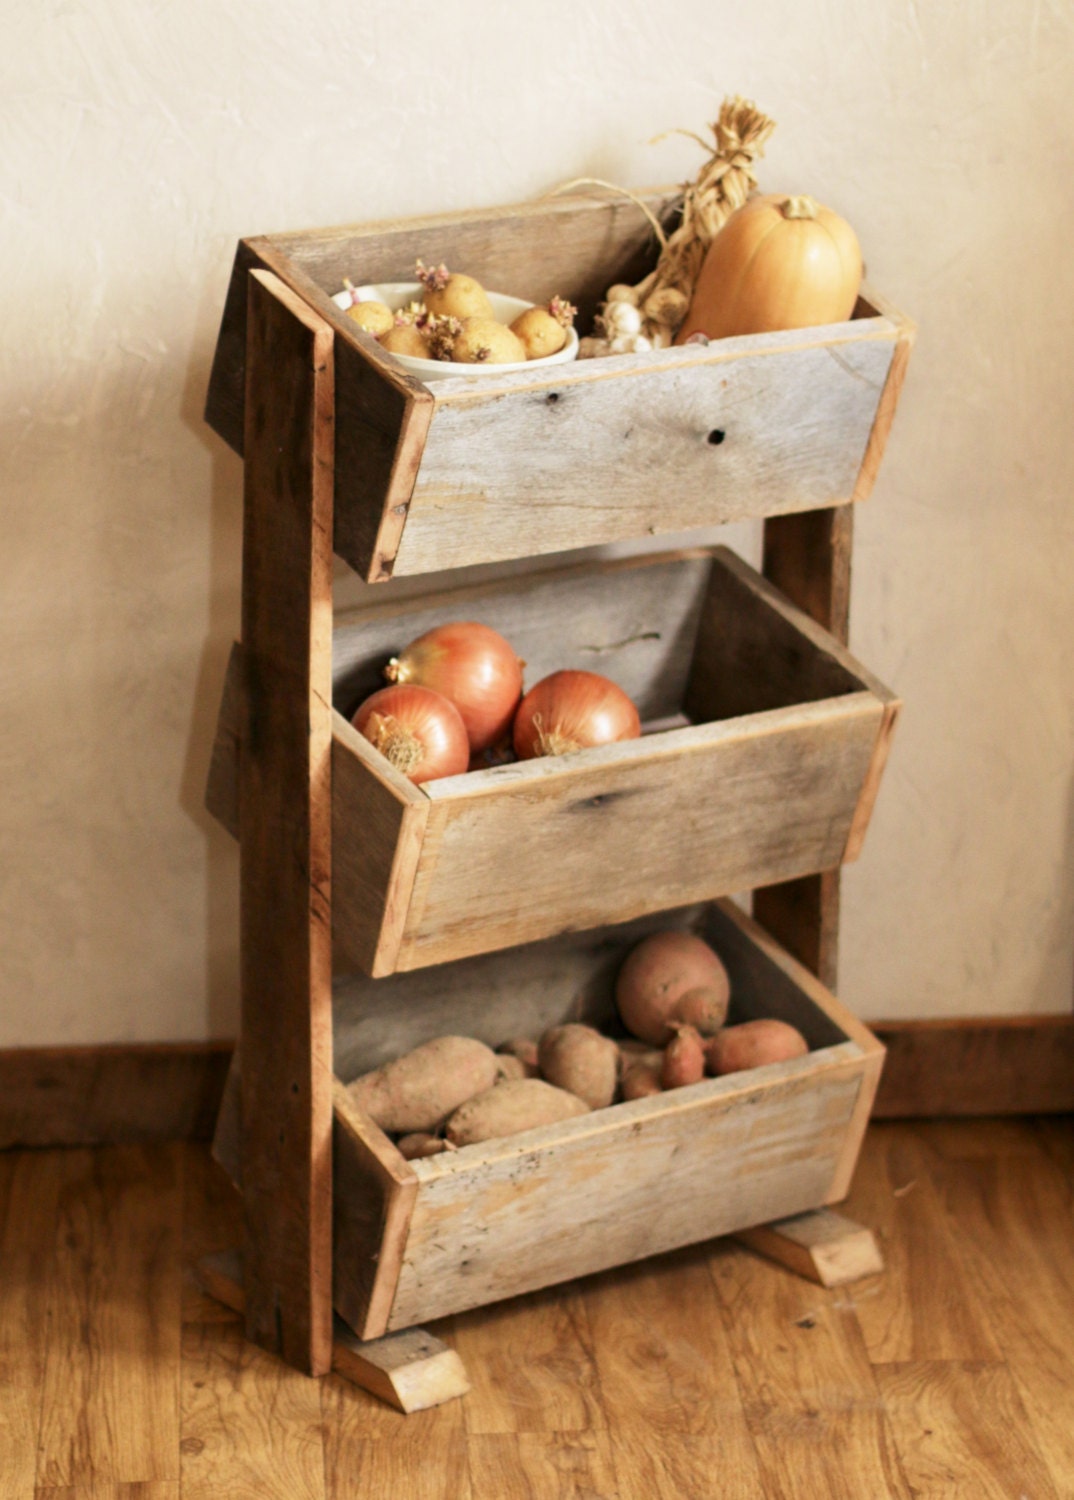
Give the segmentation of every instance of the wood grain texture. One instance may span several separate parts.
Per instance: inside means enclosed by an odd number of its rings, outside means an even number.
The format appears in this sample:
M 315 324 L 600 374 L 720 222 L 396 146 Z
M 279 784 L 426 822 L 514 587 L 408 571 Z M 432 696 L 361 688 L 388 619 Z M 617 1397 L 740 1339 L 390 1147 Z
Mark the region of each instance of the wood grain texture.
M 871 1230 L 828 1209 L 821 1209 L 738 1232 L 735 1239 L 766 1257 L 825 1287 L 837 1286 L 881 1273 L 884 1262 Z
M 910 1500 L 913 1495 L 846 1290 L 833 1296 L 798 1276 L 779 1271 L 753 1255 L 731 1254 L 721 1245 L 710 1255 L 710 1266 L 724 1314 L 725 1332 L 767 1495 L 823 1495 L 834 1500 L 859 1500 L 866 1495 Z M 833 1390 L 841 1392 L 838 1406 L 825 1397 Z
M 331 1354 L 331 699 L 332 331 L 267 272 L 249 276 L 243 562 L 243 713 L 239 777 L 243 1059 L 242 1090 L 244 1193 L 247 1221 L 247 1328 L 251 1337 L 312 1374 L 328 1370 Z
M 338 343 L 336 549 L 369 581 L 521 555 L 534 555 L 740 518 L 831 505 L 868 491 L 883 451 L 910 346 L 910 325 L 870 291 L 859 302 L 854 321 L 822 329 L 720 341 L 706 349 L 677 349 L 491 378 L 456 378 L 427 387 L 407 375 L 332 304 L 344 278 L 410 280 L 417 256 L 467 265 L 487 285 L 541 301 L 558 292 L 579 306 L 579 326 L 586 330 L 606 287 L 616 280 L 637 281 L 655 260 L 656 247 L 644 218 L 630 202 L 573 195 L 493 210 L 255 238 L 240 243 L 221 328 L 206 413 L 210 424 L 240 451 L 244 333 L 243 283 L 252 266 L 270 269 L 334 330 Z M 645 195 L 662 218 L 674 210 L 679 194 L 663 189 Z M 579 487 L 580 470 L 597 480 Z
M 233 1043 L 227 1041 L 200 1043 L 96 1045 L 0 1050 L 0 1147 L 74 1145 L 210 1137 Z
M 382 1130 L 353 1106 L 345 1088 L 337 1081 L 334 1087 L 334 1145 L 333 1236 L 338 1250 L 334 1272 L 333 1297 L 336 1308 L 355 1333 L 365 1339 L 378 1338 L 387 1331 L 418 1187 L 417 1176 Z
M 876 1102 L 876 1115 L 881 1118 L 1074 1112 L 1074 1018 L 1062 1015 L 879 1022 L 875 1029 L 888 1050 L 888 1060 Z
M 470 1388 L 464 1365 L 455 1351 L 424 1329 L 412 1329 L 383 1338 L 358 1339 L 338 1317 L 333 1328 L 332 1369 L 341 1377 L 404 1414 L 423 1411 L 465 1395 Z M 244 1312 L 246 1300 L 242 1257 L 237 1251 L 230 1250 L 202 1257 L 195 1269 L 207 1295 L 234 1312 Z
M 994 1361 L 1002 1356 L 991 1322 L 990 1309 L 979 1279 L 971 1274 L 965 1237 L 949 1219 L 938 1180 L 943 1161 L 911 1131 L 901 1132 L 875 1127 L 867 1135 L 854 1186 L 845 1206 L 848 1213 L 874 1231 L 884 1252 L 885 1272 L 857 1302 L 857 1317 L 871 1361 L 878 1364 L 944 1360 Z
M 0 1156 L 0 1417 L 0 1491 L 14 1500 L 32 1500 L 37 1472 L 37 1444 L 44 1390 L 52 1287 L 56 1266 L 58 1201 L 67 1176 L 68 1160 L 63 1152 L 39 1152 L 33 1155 L 11 1152 Z
M 832 330 L 760 335 L 638 356 L 619 356 L 504 377 L 456 377 L 433 386 L 436 402 L 395 563 L 395 574 L 420 573 L 456 566 L 559 551 L 850 501 L 892 359 L 895 330 L 883 322 L 846 324 Z
M 874 310 L 890 320 L 899 330 L 892 360 L 852 499 L 858 501 L 868 498 L 875 483 L 907 371 L 910 356 L 916 337 L 916 325 L 870 288 L 868 299 Z
M 181 1246 L 181 1147 L 132 1145 L 70 1152 L 64 1157 L 56 1207 L 56 1234 L 47 1304 L 49 1316 L 42 1389 L 36 1476 L 39 1485 L 55 1487 L 178 1479 L 178 1387 L 179 1335 L 182 1301 Z
M 389 1327 L 399 1328 L 627 1262 L 821 1203 L 834 1173 L 841 1137 L 858 1092 L 857 1060 L 846 1045 L 780 1066 L 767 1086 L 755 1075 L 748 1088 L 717 1079 L 655 1100 L 633 1102 L 479 1148 L 469 1148 L 414 1164 L 420 1183 Z M 793 1164 L 787 1164 L 786 1140 L 795 1140 Z M 700 1162 L 706 1163 L 701 1191 L 698 1179 Z
M 319 1384 L 248 1341 L 237 1325 L 189 1325 L 183 1332 L 182 1363 L 182 1500 L 220 1500 L 221 1495 L 255 1497 L 259 1500 L 325 1500 L 322 1421 Z
M 915 1496 L 948 1497 L 974 1496 L 974 1500 L 1006 1500 L 1012 1496 L 1057 1500 L 1070 1489 L 1057 1487 L 1042 1456 L 1011 1370 L 1002 1364 L 947 1362 L 880 1365 L 875 1373 L 905 1475 Z
M 764 576 L 812 619 L 844 645 L 849 635 L 853 507 L 847 504 L 835 508 L 765 519 L 762 565 Z M 838 953 L 840 902 L 839 869 L 832 868 L 754 891 L 753 912 L 792 954 L 801 960 L 831 989 L 838 989 Z M 883 729 L 877 746 L 885 746 Z M 882 769 L 881 759 L 873 763 Z
M 880 711 L 872 694 L 863 694 L 669 732 L 636 741 L 430 784 L 431 808 L 397 966 L 415 968 L 547 936 L 575 927 L 591 927 L 797 875 L 839 862 L 872 752 Z M 593 871 L 616 872 L 614 881 L 595 880 Z
M 333 811 L 333 937 L 340 954 L 375 977 L 394 972 L 397 963 L 429 813 L 428 797 L 399 773 L 340 715 L 334 712 L 332 756 Z
M 182 1481 L 96 1478 L 85 1484 L 34 1484 L 41 1392 L 31 1381 L 16 1398 L 19 1373 L 44 1362 L 67 1303 L 52 1300 L 58 1260 L 71 1252 L 56 1226 L 56 1190 L 82 1153 L 18 1150 L 0 1155 L 0 1429 L 0 1492 L 6 1500 L 157 1500 L 286 1498 L 322 1491 L 333 1500 L 399 1495 L 441 1500 L 502 1500 L 503 1495 L 578 1500 L 674 1500 L 717 1493 L 722 1500 L 812 1500 L 830 1495 L 906 1500 L 903 1478 L 922 1495 L 1069 1495 L 1074 1487 L 1074 1421 L 1069 1351 L 1074 1336 L 1073 1121 L 1055 1117 L 878 1124 L 869 1132 L 850 1207 L 895 1197 L 900 1213 L 882 1225 L 889 1267 L 903 1266 L 902 1236 L 937 1245 L 937 1228 L 963 1251 L 958 1263 L 941 1253 L 897 1285 L 900 1298 L 922 1307 L 909 1321 L 921 1327 L 957 1301 L 995 1330 L 991 1358 L 963 1322 L 961 1348 L 933 1355 L 881 1360 L 854 1333 L 892 1274 L 830 1292 L 763 1262 L 729 1241 L 684 1250 L 593 1277 L 558 1294 L 538 1293 L 494 1311 L 463 1315 L 473 1352 L 490 1345 L 512 1392 L 482 1378 L 461 1401 L 405 1416 L 335 1374 L 314 1384 L 242 1341 L 240 1326 L 188 1325 L 178 1428 L 169 1457 Z M 184 1246 L 224 1235 L 232 1211 L 212 1193 L 198 1203 L 199 1168 L 210 1169 L 205 1145 L 182 1145 Z M 166 1171 L 146 1217 L 138 1257 L 151 1260 L 174 1213 L 174 1188 Z M 97 1370 L 105 1383 L 118 1378 L 132 1347 L 115 1323 L 99 1344 Z M 910 1148 L 927 1167 L 935 1192 L 909 1191 L 885 1164 L 906 1165 Z M 141 1445 L 147 1409 L 138 1401 L 123 1408 L 132 1445 Z M 112 1155 L 119 1200 L 125 1173 L 141 1178 L 145 1158 Z M 171 1299 L 154 1313 L 171 1346 L 182 1309 Z M 86 1409 L 85 1446 L 103 1452 L 95 1409 Z M 894 1477 L 879 1469 L 885 1432 L 898 1462 Z M 93 1236 L 98 1245 L 117 1231 L 114 1223 Z M 433 1330 L 451 1344 L 450 1321 Z M 520 1339 L 512 1368 L 510 1334 Z M 132 1287 L 130 1314 L 143 1295 Z
M 1029 1421 L 1030 1432 L 1064 1494 L 1074 1485 L 1074 1386 L 1070 1379 L 1071 1321 L 1074 1317 L 1074 1276 L 1071 1265 L 1071 1225 L 1074 1220 L 1074 1181 L 1066 1165 L 1032 1148 L 1028 1125 L 1019 1122 L 1015 1130 L 1025 1144 L 1025 1150 L 996 1149 L 980 1155 L 952 1152 L 943 1128 L 935 1138 L 924 1124 L 908 1128 L 914 1147 L 930 1164 L 951 1232 L 957 1237 L 962 1268 L 985 1312 L 998 1356 L 1010 1368 Z M 1070 1146 L 1071 1121 L 1039 1122 L 1056 1141 Z
M 470 1436 L 466 1445 L 474 1497 L 512 1496 L 512 1500 L 612 1500 L 619 1495 L 612 1442 L 606 1433 L 597 1432 L 559 1433 L 526 1433 L 514 1434 L 483 1434 Z
M 618 1478 L 628 1493 L 667 1496 L 703 1495 L 712 1475 L 719 1474 L 720 1494 L 751 1500 L 764 1494 L 758 1465 L 721 1308 L 703 1250 L 691 1250 L 668 1255 L 642 1265 L 626 1267 L 584 1284 L 584 1301 L 590 1322 L 605 1419 L 615 1439 L 614 1452 Z
M 492 1308 L 478 1308 L 453 1319 L 454 1342 L 470 1373 L 476 1399 L 467 1405 L 467 1429 L 472 1435 L 581 1433 L 604 1428 L 604 1394 L 597 1371 L 593 1338 L 582 1289 L 573 1282 Z

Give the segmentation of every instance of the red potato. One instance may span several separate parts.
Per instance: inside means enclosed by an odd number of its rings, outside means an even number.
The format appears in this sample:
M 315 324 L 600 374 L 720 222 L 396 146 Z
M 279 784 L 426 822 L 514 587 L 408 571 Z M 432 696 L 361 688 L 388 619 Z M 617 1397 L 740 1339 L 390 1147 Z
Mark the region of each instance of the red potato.
M 540 1126 L 554 1123 L 589 1112 L 589 1107 L 579 1098 L 540 1079 L 525 1079 L 500 1083 L 463 1103 L 446 1122 L 446 1137 L 453 1146 L 463 1146 L 514 1134 Z
M 640 1061 L 635 1061 L 625 1069 L 622 1076 L 621 1089 L 623 1100 L 628 1101 L 648 1097 L 661 1093 L 663 1089 L 659 1064 L 653 1064 Z
M 540 1072 L 546 1081 L 579 1097 L 592 1109 L 601 1109 L 611 1104 L 615 1096 L 618 1078 L 619 1049 L 616 1043 L 589 1026 L 577 1023 L 568 1023 L 546 1030 L 540 1038 L 538 1056 Z
M 444 1036 L 427 1041 L 401 1057 L 353 1081 L 347 1088 L 352 1100 L 384 1130 L 395 1133 L 432 1131 L 466 1100 L 494 1085 L 496 1078 L 497 1055 L 483 1043 L 470 1037 Z
M 776 1019 L 759 1019 L 727 1027 L 705 1043 L 705 1062 L 708 1073 L 720 1076 L 802 1056 L 809 1050 L 806 1040 L 795 1027 Z
M 704 1078 L 706 1055 L 701 1036 L 694 1027 L 679 1023 L 675 1036 L 664 1051 L 660 1077 L 663 1089 L 672 1089 L 700 1082 Z
M 680 1008 L 687 1000 L 691 1023 L 703 1034 L 710 1034 L 723 1024 L 730 995 L 730 982 L 724 965 L 710 946 L 696 935 L 678 930 L 666 930 L 651 934 L 630 951 L 619 972 L 616 983 L 616 1002 L 623 1024 L 634 1036 L 654 1046 L 664 1047 L 673 1035 L 671 1023 L 682 1018 Z M 696 991 L 705 990 L 710 997 L 706 1003 L 699 1002 Z

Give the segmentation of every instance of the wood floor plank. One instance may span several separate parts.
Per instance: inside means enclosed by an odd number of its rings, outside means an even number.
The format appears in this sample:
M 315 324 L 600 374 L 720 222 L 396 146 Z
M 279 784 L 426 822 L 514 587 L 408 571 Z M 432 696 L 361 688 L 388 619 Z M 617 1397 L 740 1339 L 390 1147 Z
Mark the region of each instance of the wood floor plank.
M 949 1211 L 958 1228 L 967 1273 L 979 1287 L 1004 1358 L 1014 1378 L 1042 1454 L 1063 1495 L 1074 1494 L 1074 1382 L 1071 1359 L 1074 1342 L 1074 1263 L 1070 1175 L 1048 1153 L 1042 1152 L 1030 1163 L 1018 1156 L 997 1156 L 949 1164 L 939 1180 Z
M 183 1146 L 183 1222 L 182 1231 L 183 1299 L 182 1314 L 184 1322 L 241 1322 L 241 1315 L 208 1295 L 203 1289 L 197 1271 L 197 1263 L 202 1257 L 240 1246 L 244 1235 L 241 1197 L 223 1170 L 211 1157 L 206 1144 L 188 1143 Z
M 224 1324 L 188 1324 L 183 1330 L 181 1475 L 183 1500 L 315 1500 L 326 1500 L 320 1385 L 246 1340 L 242 1328 Z
M 720 1472 L 720 1495 L 730 1500 L 751 1500 L 764 1494 L 756 1452 L 748 1429 L 721 1310 L 708 1267 L 708 1255 L 702 1246 L 607 1273 L 584 1283 L 584 1295 L 592 1332 L 605 1420 L 614 1437 L 613 1454 L 622 1495 L 684 1496 L 705 1493 L 697 1487 L 702 1473 Z
M 1069 1483 L 1058 1489 L 1037 1447 L 1015 1381 L 1006 1365 L 963 1362 L 925 1362 L 877 1366 L 876 1374 L 903 1467 L 915 1495 L 934 1500 L 1006 1500 L 1023 1496 L 1038 1500 L 1056 1500 L 1071 1493 Z
M 454 1344 L 468 1372 L 474 1398 L 463 1403 L 469 1433 L 573 1432 L 604 1427 L 592 1338 L 584 1300 L 575 1283 L 554 1288 L 459 1315 L 454 1320 Z
M 141 1482 L 69 1487 L 38 1487 L 35 1492 L 35 1500 L 180 1500 L 180 1489 L 178 1481 L 151 1481 Z
M 37 1464 L 37 1444 L 43 1396 L 49 1301 L 54 1264 L 57 1209 L 65 1152 L 46 1151 L 34 1153 L 19 1152 L 0 1155 L 0 1388 L 0 1494 L 13 1500 L 30 1500 L 34 1493 Z
M 847 1290 L 853 1302 L 872 1363 L 954 1359 L 998 1361 L 1003 1357 L 992 1328 L 988 1306 L 964 1262 L 962 1240 L 953 1227 L 935 1181 L 941 1166 L 935 1149 L 909 1123 L 872 1124 L 867 1131 L 859 1167 L 845 1211 L 876 1234 L 885 1263 L 884 1274 Z
M 902 1471 L 851 1301 L 855 1288 L 825 1290 L 742 1250 L 719 1247 L 710 1256 L 710 1268 L 724 1312 L 727 1337 L 763 1479 L 765 1500 L 863 1500 L 911 1500 L 911 1492 Z
M 465 1435 L 460 1432 L 427 1445 L 411 1435 L 409 1429 L 392 1440 L 358 1440 L 347 1446 L 345 1462 L 333 1465 L 328 1471 L 327 1494 L 328 1500 L 429 1500 L 474 1500 L 470 1482 Z M 397 1413 L 401 1421 L 409 1423 L 414 1419 Z
M 181 1184 L 179 1144 L 121 1146 L 66 1152 L 58 1202 L 57 1235 L 42 1403 L 37 1479 L 39 1487 L 88 1486 L 105 1482 L 126 1483 L 178 1479 Z
M 466 1445 L 471 1481 L 472 1500 L 602 1500 L 621 1500 L 612 1454 L 611 1440 L 607 1432 L 520 1432 L 516 1433 L 483 1433 L 470 1436 Z

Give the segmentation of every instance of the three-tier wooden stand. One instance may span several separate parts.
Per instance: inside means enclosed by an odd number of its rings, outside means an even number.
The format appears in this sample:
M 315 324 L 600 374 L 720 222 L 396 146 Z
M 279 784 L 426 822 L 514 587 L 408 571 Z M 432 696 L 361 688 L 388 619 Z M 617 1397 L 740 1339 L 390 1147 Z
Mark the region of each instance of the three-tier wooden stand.
M 720 1233 L 737 1233 L 824 1281 L 876 1269 L 872 1240 L 824 1209 L 846 1193 L 878 1079 L 883 1049 L 834 999 L 841 863 L 860 849 L 899 703 L 846 652 L 853 506 L 874 480 L 913 336 L 908 322 L 869 293 L 849 324 L 513 375 L 423 384 L 407 376 L 331 304 L 341 281 L 406 280 L 417 256 L 444 258 L 494 287 L 539 301 L 566 294 L 588 318 L 607 284 L 638 279 L 652 250 L 631 206 L 581 198 L 466 216 L 243 241 L 238 251 L 210 388 L 207 421 L 245 456 L 242 641 L 233 656 L 211 770 L 207 805 L 241 839 L 241 1050 L 218 1133 L 218 1150 L 242 1185 L 247 1229 L 242 1272 L 222 1261 L 206 1269 L 221 1297 L 244 1302 L 248 1336 L 314 1376 L 335 1367 L 408 1410 L 466 1388 L 458 1360 L 417 1326 L 442 1314 Z M 809 1058 L 613 1109 L 511 1142 L 411 1164 L 350 1105 L 339 1082 L 439 1029 L 502 1038 L 565 1017 L 608 1019 L 613 968 L 636 935 L 670 920 L 701 926 L 726 953 L 744 1006 L 795 1019 L 811 1040 Z M 627 685 L 656 733 L 561 765 L 504 766 L 419 790 L 394 773 L 345 719 L 381 661 L 436 619 L 480 617 L 502 629 L 529 664 L 528 682 L 559 665 L 592 665 Z M 718 523 L 764 516 L 763 579 L 721 549 L 535 566 L 526 576 L 445 584 L 445 571 Z M 369 581 L 436 570 L 428 595 L 333 615 L 333 549 Z M 654 1212 L 653 1185 L 670 1178 L 684 1142 L 736 1174 L 682 1217 Z M 719 897 L 752 888 L 752 922 Z M 603 1190 L 615 1213 L 581 1222 Z M 779 1154 L 790 1130 L 796 1161 Z

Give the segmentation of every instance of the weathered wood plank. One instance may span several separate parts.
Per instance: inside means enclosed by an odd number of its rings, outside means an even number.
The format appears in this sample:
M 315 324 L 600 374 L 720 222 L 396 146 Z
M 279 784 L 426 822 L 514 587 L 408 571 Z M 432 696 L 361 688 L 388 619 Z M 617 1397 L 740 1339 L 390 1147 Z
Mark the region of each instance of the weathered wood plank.
M 169 1481 L 179 1477 L 179 1345 L 182 1303 L 180 1146 L 127 1145 L 66 1153 L 62 1168 L 48 1305 L 47 1348 L 38 1428 L 37 1483 L 42 1486 L 91 1485 L 102 1482 Z
M 624 356 L 513 376 L 507 400 L 491 378 L 436 382 L 434 410 L 395 564 L 396 575 L 497 560 L 546 553 L 736 521 L 754 515 L 778 515 L 846 503 L 853 494 L 895 345 L 895 330 L 883 320 L 873 333 L 851 324 L 823 332 L 755 336 L 639 357 Z
M 334 713 L 332 757 L 333 813 L 333 930 L 337 946 L 345 956 L 375 977 L 395 971 L 429 812 L 428 798 L 399 773 L 341 716 Z
M 868 498 L 875 483 L 906 374 L 910 356 L 916 337 L 916 325 L 897 310 L 874 290 L 869 287 L 867 295 L 872 308 L 893 323 L 899 330 L 892 361 L 873 425 L 862 466 L 852 499 L 858 501 Z
M 764 528 L 763 575 L 841 644 L 848 640 L 854 507 L 847 505 L 795 515 L 766 518 Z M 839 869 L 834 867 L 790 881 L 762 887 L 753 893 L 753 912 L 792 954 L 801 960 L 831 989 L 838 989 L 838 953 L 840 898 Z
M 360 1340 L 337 1318 L 333 1330 L 332 1369 L 339 1375 L 399 1411 L 409 1413 L 427 1410 L 465 1394 L 470 1388 L 463 1363 L 454 1349 L 423 1329 L 414 1329 L 372 1340 Z M 207 1294 L 235 1312 L 243 1312 L 246 1300 L 242 1256 L 233 1250 L 206 1256 L 199 1262 L 198 1272 Z
M 532 940 L 574 927 L 592 927 L 838 864 L 875 743 L 880 708 L 872 694 L 864 693 L 755 716 L 682 729 L 569 757 L 540 760 L 429 784 L 430 814 L 397 966 L 416 967 Z
M 332 333 L 315 315 L 266 272 L 249 277 L 243 572 L 243 724 L 239 779 L 243 1066 L 242 1079 L 244 1194 L 247 1224 L 247 1327 L 250 1337 L 312 1374 L 328 1370 L 331 1350 L 331 911 Z
M 420 1184 L 389 1328 L 399 1328 L 631 1261 L 820 1204 L 835 1170 L 843 1133 L 858 1092 L 858 1050 L 848 1043 L 778 1067 L 766 1080 L 715 1080 L 657 1098 L 622 1105 L 540 1131 L 414 1163 Z M 793 1162 L 787 1159 L 787 1141 L 794 1140 Z
M 334 1163 L 333 1230 L 337 1248 L 333 1292 L 336 1309 L 362 1339 L 376 1339 L 385 1333 L 396 1290 L 418 1187 L 417 1175 L 382 1131 L 352 1106 L 345 1088 L 337 1082 L 334 1089 Z
M 737 1232 L 735 1239 L 762 1255 L 825 1287 L 838 1286 L 880 1273 L 883 1269 L 883 1259 L 871 1230 L 827 1209 L 821 1209 Z

